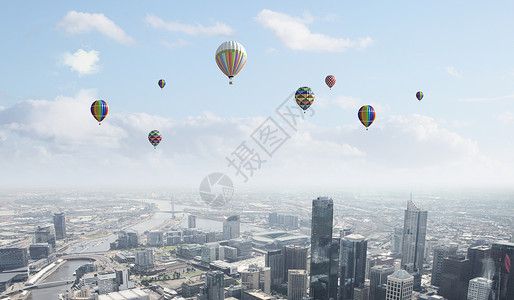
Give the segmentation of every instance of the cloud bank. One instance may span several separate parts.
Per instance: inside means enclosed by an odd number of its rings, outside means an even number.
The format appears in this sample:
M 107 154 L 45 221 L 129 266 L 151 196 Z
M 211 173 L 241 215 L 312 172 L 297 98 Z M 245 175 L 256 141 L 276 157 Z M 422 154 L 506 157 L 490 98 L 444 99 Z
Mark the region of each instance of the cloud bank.
M 225 24 L 217 22 L 212 26 L 204 26 L 200 24 L 193 25 L 185 24 L 179 22 L 173 21 L 165 21 L 158 17 L 152 14 L 148 14 L 145 19 L 146 23 L 155 28 L 163 29 L 169 31 L 174 32 L 178 32 L 193 36 L 232 36 L 235 32 L 232 28 Z

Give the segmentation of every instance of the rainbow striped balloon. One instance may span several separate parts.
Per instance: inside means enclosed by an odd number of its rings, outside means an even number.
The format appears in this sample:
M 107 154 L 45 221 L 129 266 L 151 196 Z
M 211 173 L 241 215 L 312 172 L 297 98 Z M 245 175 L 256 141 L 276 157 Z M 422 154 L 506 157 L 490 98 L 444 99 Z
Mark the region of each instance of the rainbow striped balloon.
M 158 85 L 162 90 L 166 84 L 165 80 L 164 79 L 160 79 L 158 82 Z
M 149 142 L 154 146 L 154 150 L 155 149 L 157 145 L 161 142 L 162 138 L 162 137 L 159 131 L 157 130 L 153 130 L 149 133 L 148 138 Z
M 358 113 L 358 117 L 361 122 L 366 128 L 368 131 L 368 127 L 372 124 L 375 119 L 375 112 L 374 108 L 370 105 L 365 105 L 360 108 Z
M 104 100 L 97 100 L 92 103 L 91 108 L 91 112 L 94 117 L 99 123 L 104 120 L 107 115 L 109 111 L 109 108 L 107 104 Z
M 238 74 L 244 66 L 246 62 L 247 56 L 246 52 L 244 48 L 240 43 L 233 41 L 229 41 L 221 44 L 216 51 L 215 58 L 217 64 L 221 71 L 231 80 L 234 76 Z M 232 80 L 228 83 L 232 84 Z

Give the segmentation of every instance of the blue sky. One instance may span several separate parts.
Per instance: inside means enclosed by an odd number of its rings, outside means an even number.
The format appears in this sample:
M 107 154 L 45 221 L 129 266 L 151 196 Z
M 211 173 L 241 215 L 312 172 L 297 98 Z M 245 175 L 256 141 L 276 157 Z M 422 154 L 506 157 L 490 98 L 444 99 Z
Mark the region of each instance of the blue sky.
M 111 1 L 54 1 L 50 4 L 29 1 L 4 3 L 0 18 L 3 41 L 0 53 L 0 177 L 2 186 L 83 186 L 196 187 L 204 176 L 215 171 L 229 174 L 237 186 L 266 188 L 270 186 L 335 187 L 378 185 L 406 187 L 443 186 L 509 186 L 514 178 L 513 140 L 514 108 L 514 43 L 511 38 L 513 2 L 505 1 L 490 3 L 462 1 L 437 1 L 423 4 L 409 1 L 355 3 L 351 1 L 326 1 L 321 5 L 306 1 L 260 1 L 239 3 L 154 1 L 150 3 Z M 309 86 L 315 91 L 314 116 L 307 116 L 295 130 L 288 130 L 290 138 L 245 182 L 227 164 L 226 158 L 269 117 L 277 118 L 275 109 L 300 86 Z M 223 41 L 236 40 L 246 47 L 248 61 L 231 86 L 214 61 L 215 50 Z M 375 122 L 366 132 L 356 117 L 357 108 L 365 104 L 372 104 L 378 113 Z M 88 110 L 95 98 L 109 102 L 110 113 L 99 127 Z M 145 136 L 153 129 L 161 130 L 163 141 L 155 151 Z M 334 74 L 338 82 L 331 91 L 323 82 L 327 74 Z M 420 104 L 414 96 L 419 89 L 426 95 Z M 156 84 L 161 77 L 168 82 L 162 91 Z

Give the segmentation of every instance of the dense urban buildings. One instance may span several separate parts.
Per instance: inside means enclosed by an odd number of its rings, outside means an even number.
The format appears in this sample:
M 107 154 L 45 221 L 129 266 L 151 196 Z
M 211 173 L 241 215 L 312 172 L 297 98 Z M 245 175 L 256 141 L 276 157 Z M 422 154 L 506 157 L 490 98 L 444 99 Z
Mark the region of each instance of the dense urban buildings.
M 427 216 L 428 212 L 420 210 L 410 199 L 407 203 L 407 209 L 405 210 L 403 235 L 402 240 L 402 257 L 401 264 L 402 268 L 414 276 L 414 290 L 419 291 L 421 288 L 421 273 L 423 269 L 424 256 L 427 225 Z

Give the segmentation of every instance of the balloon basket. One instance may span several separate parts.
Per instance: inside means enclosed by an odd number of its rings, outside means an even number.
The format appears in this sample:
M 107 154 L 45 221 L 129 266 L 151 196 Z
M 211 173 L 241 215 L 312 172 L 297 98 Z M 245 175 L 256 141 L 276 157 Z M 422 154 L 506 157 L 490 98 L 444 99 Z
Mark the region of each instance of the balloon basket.
M 231 81 L 229 81 L 229 85 L 233 85 L 233 82 Z

